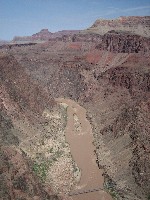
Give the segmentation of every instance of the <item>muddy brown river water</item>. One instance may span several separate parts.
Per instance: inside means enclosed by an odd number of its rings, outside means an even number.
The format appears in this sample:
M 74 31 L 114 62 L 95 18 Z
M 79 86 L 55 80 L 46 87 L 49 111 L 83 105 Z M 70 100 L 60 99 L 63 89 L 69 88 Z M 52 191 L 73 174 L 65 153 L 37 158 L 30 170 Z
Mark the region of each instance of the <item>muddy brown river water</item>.
M 107 192 L 103 190 L 104 177 L 102 176 L 103 170 L 99 169 L 97 164 L 96 163 L 96 157 L 94 154 L 95 146 L 91 143 L 93 142 L 93 138 L 92 129 L 89 121 L 87 120 L 86 115 L 86 110 L 74 101 L 73 101 L 69 99 L 57 98 L 56 101 L 63 104 L 63 105 L 67 107 L 67 125 L 65 130 L 66 140 L 69 144 L 70 145 L 71 153 L 75 162 L 80 169 L 81 171 L 81 175 L 79 183 L 74 187 L 70 193 L 72 195 L 69 200 L 112 200 L 112 198 Z M 90 191 L 92 192 L 87 192 Z M 86 192 L 88 193 L 83 193 Z

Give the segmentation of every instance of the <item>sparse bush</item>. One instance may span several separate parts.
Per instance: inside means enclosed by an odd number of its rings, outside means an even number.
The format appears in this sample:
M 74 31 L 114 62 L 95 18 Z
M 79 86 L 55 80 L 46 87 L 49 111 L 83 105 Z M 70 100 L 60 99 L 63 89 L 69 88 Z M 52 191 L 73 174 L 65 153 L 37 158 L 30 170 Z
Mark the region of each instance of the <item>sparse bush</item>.
M 59 159 L 63 153 L 63 151 L 59 150 L 55 152 L 54 152 L 53 148 L 50 148 L 49 152 L 54 154 L 52 155 L 51 160 L 47 160 L 40 163 L 34 162 L 33 166 L 33 170 L 36 175 L 40 178 L 42 182 L 45 182 L 47 174 L 48 171 L 50 166 L 52 166 L 54 162 L 58 161 L 58 157 Z
M 45 162 L 38 164 L 36 161 L 33 166 L 33 170 L 38 177 L 42 180 L 43 183 L 46 179 L 47 172 L 51 163 L 49 162 Z
M 53 153 L 53 148 L 54 147 L 50 148 L 49 153 Z
M 110 195 L 111 195 L 113 199 L 118 200 L 118 194 L 116 190 L 115 189 L 116 184 L 108 177 L 105 177 L 105 180 L 104 187 L 106 190 L 107 191 L 108 191 Z

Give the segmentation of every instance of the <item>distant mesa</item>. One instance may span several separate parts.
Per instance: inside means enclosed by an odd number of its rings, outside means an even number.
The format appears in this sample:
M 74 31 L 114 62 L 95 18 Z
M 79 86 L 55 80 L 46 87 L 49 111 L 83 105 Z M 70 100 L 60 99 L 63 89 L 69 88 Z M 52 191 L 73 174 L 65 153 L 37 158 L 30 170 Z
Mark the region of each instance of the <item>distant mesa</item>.
M 3 45 L 8 44 L 10 42 L 5 40 L 0 40 L 0 46 Z
M 111 20 L 101 19 L 96 20 L 92 26 L 85 31 L 97 33 L 103 35 L 109 31 L 113 30 L 116 31 L 127 31 L 130 33 L 140 35 L 145 37 L 149 37 L 150 35 L 150 16 L 146 16 L 142 17 L 138 16 L 130 16 L 128 17 L 122 16 L 116 19 Z
M 13 38 L 13 42 L 24 41 L 47 41 L 51 39 L 60 38 L 64 36 L 65 35 L 69 36 L 70 35 L 78 34 L 81 31 L 79 30 L 64 30 L 53 33 L 48 31 L 50 30 L 46 29 L 42 29 L 40 32 L 36 33 L 31 36 L 27 36 L 19 37 L 21 36 L 16 36 Z
M 48 30 L 47 28 L 43 29 L 39 32 L 34 34 L 31 36 L 25 36 L 21 37 L 19 36 L 15 36 L 12 41 L 12 43 L 16 43 L 41 42 L 52 40 L 60 39 L 65 36 L 70 37 L 68 36 L 78 35 L 91 34 L 104 35 L 107 33 L 125 33 L 139 35 L 145 37 L 150 37 L 150 16 L 142 16 L 144 17 L 136 16 L 132 16 L 124 17 L 126 16 L 122 16 L 116 19 L 109 19 L 111 20 L 105 19 L 97 19 L 92 26 L 84 30 L 64 30 L 53 33 Z

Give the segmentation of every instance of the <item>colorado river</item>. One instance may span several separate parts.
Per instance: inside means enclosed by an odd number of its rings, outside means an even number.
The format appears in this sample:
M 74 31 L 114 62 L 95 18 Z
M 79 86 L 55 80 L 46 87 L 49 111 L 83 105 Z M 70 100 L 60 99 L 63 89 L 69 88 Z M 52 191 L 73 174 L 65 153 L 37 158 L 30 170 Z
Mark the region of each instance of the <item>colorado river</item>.
M 89 122 L 86 117 L 86 110 L 78 104 L 75 102 L 69 99 L 57 98 L 56 101 L 63 104 L 67 107 L 67 125 L 65 131 L 66 141 L 69 143 L 72 155 L 74 160 L 81 171 L 81 175 L 80 180 L 77 186 L 74 187 L 71 192 L 71 196 L 70 199 L 77 200 L 112 200 L 111 196 L 103 190 L 104 177 L 102 176 L 103 170 L 99 169 L 97 164 L 96 163 L 96 156 L 94 155 L 94 151 L 95 149 L 93 143 L 92 145 L 93 140 L 93 136 L 91 126 Z M 92 192 L 87 192 L 90 191 Z

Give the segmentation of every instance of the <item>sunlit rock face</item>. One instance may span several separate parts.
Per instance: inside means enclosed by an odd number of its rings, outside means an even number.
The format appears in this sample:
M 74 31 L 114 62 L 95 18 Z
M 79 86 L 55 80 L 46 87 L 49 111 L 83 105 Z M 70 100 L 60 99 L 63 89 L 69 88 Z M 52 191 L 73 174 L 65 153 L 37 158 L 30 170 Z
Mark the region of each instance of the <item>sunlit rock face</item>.
M 120 17 L 116 19 L 112 20 L 99 19 L 95 21 L 95 22 L 87 31 L 94 32 L 98 33 L 102 35 L 109 31 L 113 30 L 116 31 L 127 31 L 131 34 L 135 34 L 143 36 L 148 37 L 150 36 L 150 18 L 149 16 L 141 17 L 137 16 L 139 17 L 129 16 L 131 17 Z

